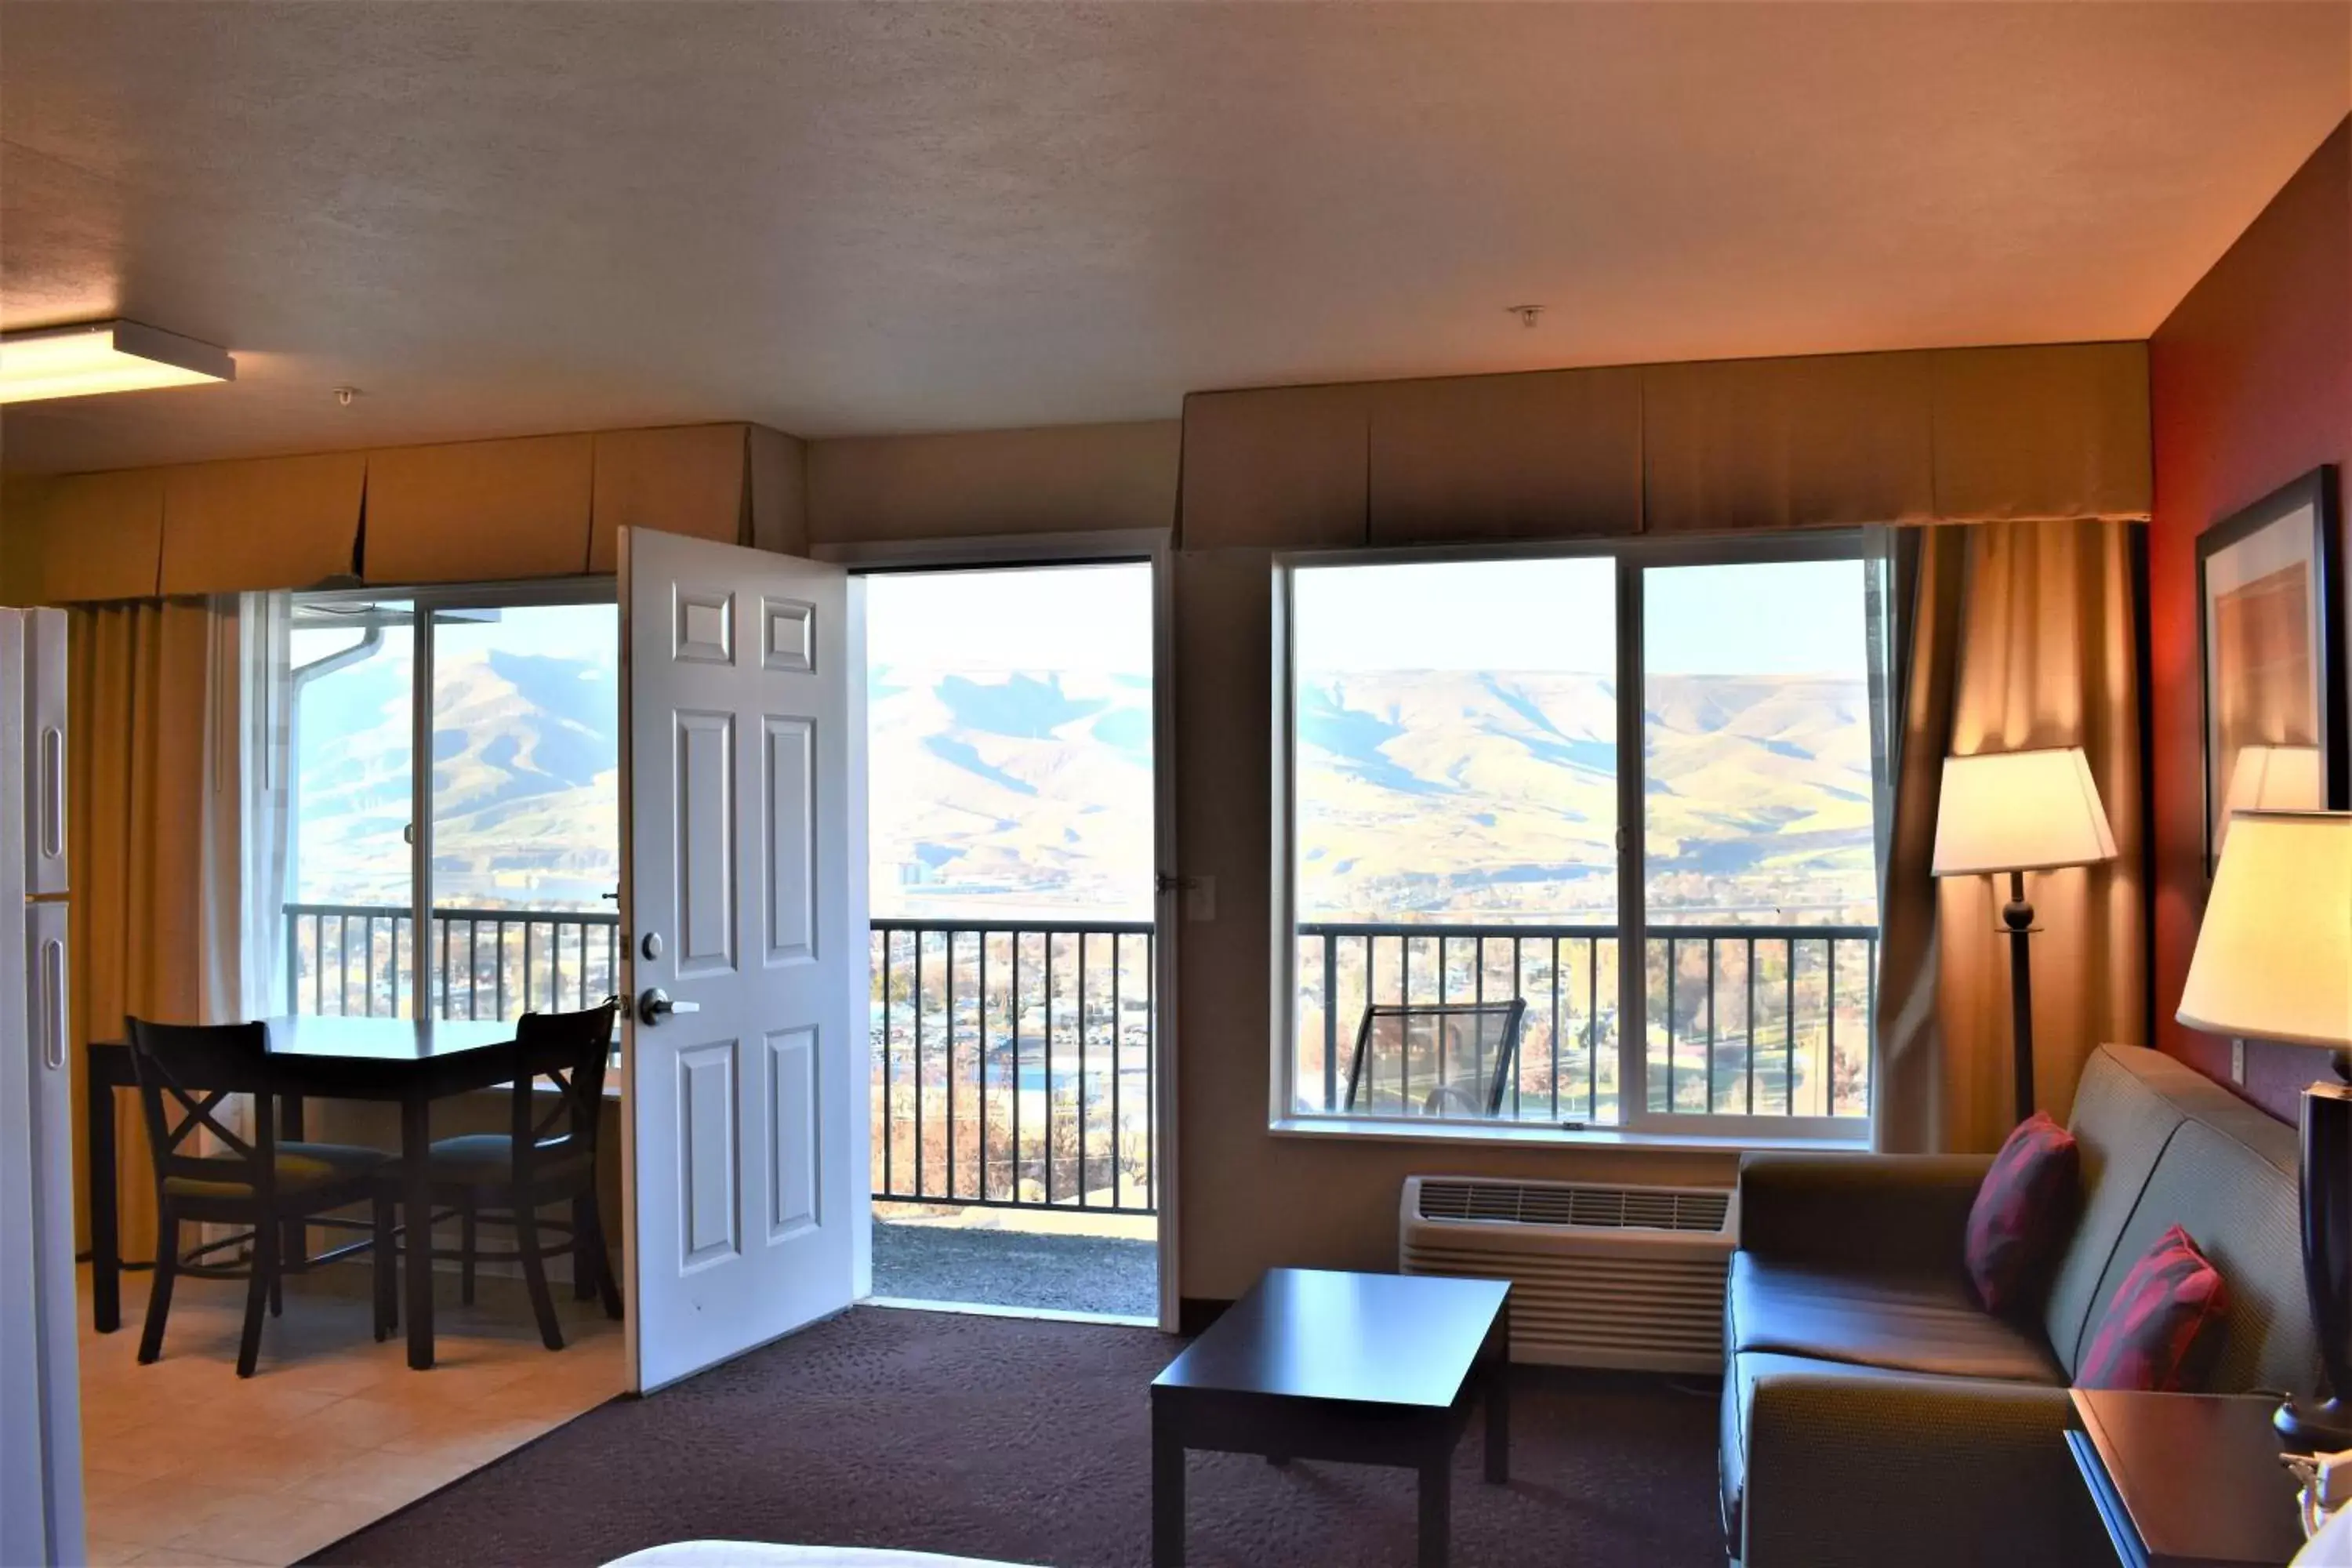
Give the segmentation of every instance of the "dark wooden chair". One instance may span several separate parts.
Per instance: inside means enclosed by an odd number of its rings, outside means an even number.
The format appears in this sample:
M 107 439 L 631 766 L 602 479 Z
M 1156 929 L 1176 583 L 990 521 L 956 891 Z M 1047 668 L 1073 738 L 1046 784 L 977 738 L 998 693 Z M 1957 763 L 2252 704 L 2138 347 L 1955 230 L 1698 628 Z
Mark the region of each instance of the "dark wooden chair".
M 1527 1008 L 1523 998 L 1485 1003 L 1371 1005 L 1363 1013 L 1348 1072 L 1345 1110 L 1357 1113 L 1420 1116 L 1455 1120 L 1491 1120 L 1500 1116 L 1502 1101 L 1512 1081 Z
M 278 1105 L 269 1082 L 266 1025 L 177 1026 L 127 1019 L 134 1075 L 152 1152 L 157 1192 L 158 1225 L 153 1280 L 137 1360 L 149 1364 L 159 1358 L 175 1282 L 181 1275 L 249 1280 L 236 1371 L 241 1378 L 254 1373 L 265 1307 L 273 1316 L 283 1309 L 280 1281 L 289 1261 L 283 1253 L 290 1238 L 299 1247 L 302 1219 L 358 1204 L 373 1204 L 373 1247 L 379 1338 L 391 1292 L 394 1187 L 379 1180 L 395 1158 L 375 1148 L 277 1140 Z M 179 1229 L 185 1222 L 244 1226 L 236 1235 L 181 1252 Z M 220 1120 L 223 1102 L 238 1092 L 251 1096 L 251 1132 L 240 1133 Z M 248 1249 L 245 1264 L 203 1261 L 239 1245 Z M 198 1152 L 206 1133 L 218 1148 Z
M 595 1008 L 566 1014 L 526 1014 L 518 1021 L 517 1037 L 522 1067 L 510 1092 L 510 1131 L 451 1137 L 431 1144 L 428 1164 L 436 1221 L 456 1215 L 462 1228 L 458 1249 L 429 1252 L 434 1259 L 455 1258 L 461 1265 L 461 1299 L 473 1301 L 478 1262 L 520 1262 L 543 1341 L 551 1351 L 564 1347 L 544 1268 L 547 1258 L 571 1252 L 576 1297 L 601 1295 L 606 1314 L 617 1321 L 623 1312 L 596 1194 L 597 1145 L 617 1001 L 610 998 Z M 516 1236 L 512 1250 L 485 1250 L 478 1241 L 482 1223 L 511 1226 Z M 569 1219 L 541 1217 L 541 1206 L 569 1201 Z M 407 1237 L 409 1267 L 418 1267 L 418 1241 Z

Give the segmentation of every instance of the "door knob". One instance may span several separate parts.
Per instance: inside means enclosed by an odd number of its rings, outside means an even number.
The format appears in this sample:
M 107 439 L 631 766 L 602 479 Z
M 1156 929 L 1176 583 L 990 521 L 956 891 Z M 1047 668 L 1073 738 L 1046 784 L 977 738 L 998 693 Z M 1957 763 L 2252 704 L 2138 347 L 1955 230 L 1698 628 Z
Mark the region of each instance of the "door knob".
M 642 993 L 636 1005 L 639 1019 L 647 1026 L 657 1026 L 665 1016 L 672 1014 L 684 1015 L 699 1013 L 700 1004 L 691 1002 L 675 1002 L 660 988 L 653 987 Z

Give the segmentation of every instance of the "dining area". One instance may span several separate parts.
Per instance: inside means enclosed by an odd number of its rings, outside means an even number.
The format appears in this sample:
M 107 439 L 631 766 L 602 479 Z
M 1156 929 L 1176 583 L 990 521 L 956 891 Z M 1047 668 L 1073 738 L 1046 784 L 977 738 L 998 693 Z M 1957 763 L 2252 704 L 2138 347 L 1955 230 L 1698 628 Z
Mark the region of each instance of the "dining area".
M 435 1365 L 431 1245 L 411 1249 L 408 1238 L 429 1237 L 437 1205 L 463 1226 L 457 1257 L 469 1300 L 485 1215 L 513 1229 L 515 1246 L 494 1259 L 520 1263 L 547 1348 L 562 1349 L 545 1268 L 551 1252 L 569 1252 L 576 1297 L 596 1296 L 614 1321 L 622 1312 L 596 1188 L 596 1162 L 616 1002 L 570 1014 L 526 1014 L 512 1022 L 301 1015 L 219 1026 L 173 1025 L 128 1018 L 126 1040 L 92 1040 L 86 1047 L 92 1325 L 101 1334 L 121 1327 L 121 1269 L 114 1092 L 137 1094 L 156 1184 L 157 1248 L 141 1360 L 158 1359 L 176 1276 L 242 1271 L 252 1281 L 247 1338 L 236 1370 L 250 1377 L 261 1302 L 281 1311 L 283 1277 L 310 1267 L 304 1223 L 363 1205 L 372 1208 L 366 1240 L 334 1249 L 333 1258 L 373 1252 L 382 1332 L 405 1316 L 408 1365 L 421 1372 Z M 397 1106 L 400 1134 L 396 1150 L 305 1141 L 306 1102 L 321 1099 Z M 508 1131 L 432 1140 L 433 1103 L 503 1086 L 509 1089 Z M 177 1246 L 183 1223 L 242 1224 L 243 1266 L 186 1261 Z M 247 1100 L 244 1131 L 226 1126 L 222 1112 L 232 1095 Z M 558 1201 L 570 1204 L 569 1217 L 548 1222 L 537 1211 Z
M 617 1157 L 618 1089 L 612 1072 L 616 1002 L 593 1007 L 482 1020 L 301 1015 L 205 1026 L 127 1017 L 120 1038 L 90 1038 L 82 1049 L 89 1241 L 79 1337 L 91 1562 L 288 1564 L 469 1472 L 622 1392 L 626 1383 L 610 1180 Z

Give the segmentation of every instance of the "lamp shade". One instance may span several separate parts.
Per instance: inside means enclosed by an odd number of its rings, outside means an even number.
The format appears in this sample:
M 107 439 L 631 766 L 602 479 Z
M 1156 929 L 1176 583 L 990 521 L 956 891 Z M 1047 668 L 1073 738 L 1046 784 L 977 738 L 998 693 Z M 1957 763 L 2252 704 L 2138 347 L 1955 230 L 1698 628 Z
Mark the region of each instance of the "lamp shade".
M 2085 755 L 2079 747 L 1948 757 L 1944 764 L 1932 872 L 1938 877 L 2040 869 L 2089 864 L 2113 858 L 2117 852 Z
M 2324 1047 L 2352 1046 L 2352 813 L 2235 812 L 2204 913 L 2177 1016 L 2182 1024 L 2215 1033 Z
M 2217 849 L 2226 847 L 2230 815 L 2241 810 L 2321 810 L 2326 805 L 2321 751 L 2315 746 L 2246 745 L 2238 750 L 2224 800 L 2225 816 L 2217 837 Z

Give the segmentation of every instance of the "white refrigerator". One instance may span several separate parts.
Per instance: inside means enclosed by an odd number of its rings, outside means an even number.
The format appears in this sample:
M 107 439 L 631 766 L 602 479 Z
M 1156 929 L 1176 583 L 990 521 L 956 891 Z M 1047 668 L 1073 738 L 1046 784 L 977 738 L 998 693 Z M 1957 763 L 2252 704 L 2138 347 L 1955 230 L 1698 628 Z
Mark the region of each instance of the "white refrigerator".
M 59 610 L 0 610 L 0 1565 L 79 1563 L 85 1560 L 73 1241 L 72 1128 L 68 1017 L 68 895 L 66 822 L 66 622 Z

